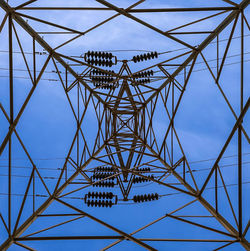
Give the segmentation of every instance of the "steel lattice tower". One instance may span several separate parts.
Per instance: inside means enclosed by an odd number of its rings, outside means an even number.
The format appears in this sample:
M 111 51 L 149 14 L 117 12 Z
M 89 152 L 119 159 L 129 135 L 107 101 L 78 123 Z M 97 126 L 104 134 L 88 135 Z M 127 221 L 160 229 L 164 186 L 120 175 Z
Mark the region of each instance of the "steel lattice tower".
M 1 13 L 0 28 L 0 42 L 9 53 L 1 61 L 8 61 L 8 96 L 0 94 L 1 121 L 5 120 L 1 129 L 0 148 L 0 158 L 7 158 L 6 176 L 0 179 L 7 194 L 0 204 L 0 224 L 3 236 L 0 250 L 7 250 L 15 245 L 33 251 L 32 243 L 45 241 L 82 240 L 110 240 L 109 245 L 103 246 L 103 251 L 127 240 L 148 250 L 156 250 L 154 243 L 163 243 L 164 250 L 170 242 L 181 242 L 184 246 L 186 242 L 217 243 L 217 250 L 230 246 L 238 245 L 249 251 L 250 246 L 247 237 L 250 221 L 245 207 L 247 196 L 243 192 L 244 172 L 242 154 L 249 149 L 249 138 L 247 120 L 247 113 L 250 101 L 246 87 L 249 83 L 249 78 L 244 77 L 247 73 L 245 55 L 249 46 L 245 41 L 245 36 L 249 34 L 250 27 L 247 15 L 249 0 L 238 1 L 220 0 L 218 6 L 168 8 L 161 4 L 161 8 L 139 8 L 148 1 L 137 1 L 124 8 L 103 0 L 93 1 L 98 7 L 68 6 L 61 0 L 61 6 L 43 6 L 42 0 L 20 1 L 10 1 L 0 0 Z M 206 174 L 195 173 L 187 158 L 175 125 L 182 101 L 190 84 L 192 74 L 200 59 L 209 73 L 211 85 L 215 85 L 219 96 L 223 98 L 224 104 L 235 120 L 223 146 Z M 29 150 L 36 146 L 23 140 L 22 127 L 18 126 L 48 69 L 55 73 L 55 81 L 61 85 L 64 95 L 71 110 L 75 125 L 73 138 L 61 167 L 55 171 L 56 179 L 46 179 L 47 172 L 32 157 Z M 184 49 L 169 53 L 159 53 L 156 47 L 154 51 L 138 53 L 131 57 L 121 58 L 116 53 L 103 50 L 81 50 L 80 55 L 72 56 L 70 48 L 78 38 L 86 37 L 118 17 L 124 17 L 149 30 Z M 143 202 L 154 203 L 160 198 L 164 199 L 167 193 L 182 195 L 183 199 L 177 201 L 178 207 L 170 211 L 165 204 L 156 204 L 163 206 L 160 218 L 152 210 L 151 220 L 145 219 L 145 224 L 136 227 L 127 232 L 119 225 L 119 219 L 128 215 L 119 215 L 119 203 L 140 205 L 143 213 Z M 180 230 L 174 237 L 141 237 L 136 234 L 142 232 L 164 220 L 167 228 L 170 219 L 191 228 L 195 227 L 208 233 L 205 238 L 183 237 Z M 238 34 L 237 47 L 240 51 L 239 56 L 237 86 L 239 90 L 237 104 L 228 97 L 222 76 L 235 33 Z M 180 25 L 165 31 L 139 17 L 143 13 L 200 13 L 201 19 Z M 61 18 L 67 11 L 80 12 L 114 12 L 114 15 L 86 30 L 68 27 Z M 237 166 L 235 170 L 237 193 L 230 193 L 225 181 L 227 173 L 222 170 L 221 161 L 233 139 L 236 143 Z M 66 231 L 68 223 L 85 221 L 85 219 L 111 230 L 112 234 L 103 235 L 75 234 L 77 229 Z M 30 84 L 21 105 L 18 98 L 14 64 L 17 60 L 25 68 Z M 26 179 L 19 184 L 13 172 L 15 154 L 16 150 L 24 153 L 31 168 L 25 171 Z M 50 33 L 55 37 L 69 33 L 71 37 L 55 47 L 53 39 L 47 39 Z M 157 116 L 162 116 L 166 121 L 162 137 L 157 136 Z M 205 21 L 219 17 L 215 27 L 211 31 L 203 30 Z M 97 214 L 103 210 L 110 210 L 110 219 L 117 217 L 116 225 Z M 36 15 L 41 11 L 48 14 L 56 11 L 57 15 L 53 22 Z M 214 48 L 216 67 L 212 67 L 209 60 L 210 46 Z M 137 183 L 148 184 L 137 193 L 136 189 Z M 20 188 L 22 195 L 17 201 L 15 195 Z M 90 125 L 90 113 L 96 126 Z M 225 45 L 220 41 L 220 37 L 225 38 Z M 58 233 L 57 228 L 63 226 L 62 230 Z M 32 124 L 33 118 L 28 118 Z M 128 221 L 127 226 L 133 223 Z M 185 39 L 185 35 L 191 39 Z

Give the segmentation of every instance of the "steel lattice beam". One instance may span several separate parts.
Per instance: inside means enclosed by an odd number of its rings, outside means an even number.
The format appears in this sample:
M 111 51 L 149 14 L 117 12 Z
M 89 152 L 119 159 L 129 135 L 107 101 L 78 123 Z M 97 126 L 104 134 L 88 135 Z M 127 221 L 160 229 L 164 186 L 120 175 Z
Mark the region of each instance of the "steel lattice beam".
M 0 0 L 0 6 L 6 13 L 0 26 L 0 32 L 8 19 L 9 65 L 9 102 L 10 110 L 9 115 L 0 102 L 0 108 L 8 122 L 10 126 L 7 134 L 0 146 L 0 156 L 8 144 L 8 222 L 0 215 L 9 237 L 1 246 L 0 250 L 7 250 L 11 245 L 15 244 L 27 249 L 33 250 L 19 241 L 27 241 L 64 240 L 109 239 L 118 240 L 103 249 L 105 250 L 125 240 L 129 240 L 149 250 L 157 250 L 144 241 L 185 242 L 226 242 L 220 249 L 238 241 L 246 250 L 250 250 L 250 245 L 245 236 L 249 227 L 249 222 L 243 230 L 242 217 L 242 133 L 250 143 L 248 135 L 243 125 L 244 118 L 250 105 L 250 97 L 244 105 L 244 23 L 248 23 L 242 11 L 249 5 L 250 0 L 243 0 L 240 5 L 228 0 L 222 0 L 231 6 L 224 7 L 168 8 L 155 8 L 133 9 L 145 0 L 139 1 L 126 9 L 120 8 L 104 0 L 96 0 L 106 7 L 29 7 L 36 0 L 26 1 L 13 9 L 5 0 Z M 157 88 L 151 88 L 144 84 L 140 85 L 148 90 L 143 92 L 140 86 L 136 84 L 135 73 L 130 68 L 127 60 L 122 60 L 122 65 L 118 73 L 109 73 L 114 79 L 113 83 L 123 81 L 118 93 L 113 89 L 104 94 L 88 84 L 89 72 L 97 70 L 109 75 L 108 71 L 55 51 L 66 44 L 120 15 L 122 15 L 177 43 L 181 44 L 192 50 L 175 57 L 139 71 L 139 73 L 152 68 L 157 67 L 163 75 L 164 82 Z M 199 190 L 174 126 L 174 119 L 178 109 L 197 59 L 200 54 L 236 120 L 232 130 L 201 188 Z M 50 60 L 55 68 L 73 113 L 77 126 L 71 145 L 53 192 L 49 190 L 24 145 L 17 131 L 16 127 Z M 110 224 L 62 200 L 68 196 L 86 188 L 97 185 L 112 178 L 116 178 L 124 201 L 128 199 L 135 178 L 143 179 L 190 196 L 194 200 L 163 216 L 129 234 Z M 214 11 L 231 12 L 213 31 L 191 32 L 165 32 L 146 22 L 134 16 L 133 13 L 203 12 L 204 11 Z M 116 11 L 117 14 L 84 32 L 80 31 L 31 16 L 17 12 L 15 10 L 83 10 Z M 238 117 L 219 84 L 221 73 L 239 17 L 241 17 L 241 28 L 240 113 Z M 226 239 L 139 238 L 132 236 L 138 232 L 168 217 L 181 222 L 224 235 Z M 11 203 L 12 189 L 12 133 L 16 135 L 21 145 L 33 166 L 14 228 L 11 215 L 13 208 Z M 238 136 L 238 210 L 236 216 L 220 170 L 219 163 L 223 155 L 236 132 Z M 16 118 L 14 117 L 13 34 L 16 35 L 29 75 L 33 85 L 27 97 Z M 116 232 L 119 235 L 88 236 L 84 235 L 68 236 L 32 236 L 84 217 L 86 217 Z M 232 23 L 233 25 L 221 64 L 217 71 L 217 76 L 214 75 L 203 53 L 204 49 Z M 25 21 L 23 17 L 73 33 L 77 36 L 54 49 L 44 40 L 40 34 Z M 198 201 L 223 227 L 226 231 L 219 230 L 173 214 L 178 211 Z M 38 175 L 47 191 L 46 200 L 35 210 L 34 202 L 35 198 L 33 192 L 33 214 L 20 225 L 19 223 L 31 185 L 36 174 Z M 158 143 L 155 134 L 153 123 L 156 107 L 158 100 L 162 100 L 169 122 L 162 145 Z M 97 134 L 94 143 L 93 150 L 89 148 L 82 129 L 82 125 L 88 108 L 92 103 L 97 120 Z M 33 39 L 33 77 L 30 70 L 14 25 L 13 21 L 19 24 Z M 75 218 L 35 232 L 25 236 L 21 236 L 38 217 L 71 216 Z M 237 227 L 233 226 L 218 210 L 217 188 L 220 175 Z M 93 161 L 98 161 L 111 167 L 115 170 L 114 174 L 94 181 L 86 174 L 85 169 Z M 156 179 L 138 171 L 140 166 L 146 165 L 142 162 L 143 155 L 153 159 L 146 164 L 157 161 L 162 165 L 156 169 L 164 173 L 160 179 Z M 193 46 L 173 36 L 175 34 L 210 34 L 197 46 Z M 213 174 L 216 178 L 216 207 L 212 206 L 203 195 Z M 38 77 L 36 77 L 36 42 L 49 54 Z M 68 215 L 63 213 L 43 215 L 44 211 L 55 201 L 76 212 Z M 170 61 L 182 56 L 187 56 L 171 75 L 164 67 Z M 181 150 L 182 157 L 176 161 L 173 156 L 174 149 L 173 142 L 175 136 Z M 72 184 L 79 184 L 76 179 L 80 174 L 84 180 L 81 187 L 62 193 Z M 75 78 L 69 86 L 67 76 L 65 83 L 60 72 L 61 67 Z M 80 64 L 86 68 L 80 75 L 65 60 Z M 77 107 L 75 111 L 69 95 L 73 87 L 77 92 Z M 175 79 L 190 65 L 189 73 L 182 84 Z M 182 187 L 175 186 L 165 181 L 170 175 L 176 179 Z M 75 172 L 68 177 L 66 167 L 69 163 Z M 194 184 L 185 180 L 186 166 Z M 75 144 L 77 149 L 77 159 L 70 158 Z M 184 170 L 181 175 L 176 169 L 182 163 Z M 166 142 L 168 137 L 172 138 L 169 150 Z M 84 106 L 83 112 L 79 107 L 81 98 Z M 84 149 L 80 150 L 80 140 L 84 141 Z M 178 91 L 178 99 L 175 105 L 175 91 Z M 129 154 L 126 162 L 123 157 L 124 153 Z M 165 159 L 166 151 L 169 157 L 169 162 Z M 167 104 L 167 100 L 171 100 L 171 105 Z M 85 97 L 81 91 L 84 87 Z M 204 18 L 192 23 L 208 19 Z M 128 186 L 123 185 L 128 181 Z M 67 177 L 63 180 L 65 173 Z

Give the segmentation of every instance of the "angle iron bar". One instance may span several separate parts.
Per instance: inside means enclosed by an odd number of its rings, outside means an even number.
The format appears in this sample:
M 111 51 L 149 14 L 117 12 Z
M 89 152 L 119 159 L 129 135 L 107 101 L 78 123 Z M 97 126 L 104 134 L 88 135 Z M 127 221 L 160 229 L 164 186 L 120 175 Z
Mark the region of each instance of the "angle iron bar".
M 30 0 L 28 1 L 27 1 L 15 7 L 15 10 L 24 8 L 26 6 L 32 3 L 38 1 L 36 0 Z
M 166 213 L 165 215 L 160 217 L 155 220 L 154 220 L 146 225 L 136 230 L 129 235 L 133 235 L 141 231 L 158 222 L 167 217 L 168 217 Z M 196 201 L 198 200 L 196 199 L 194 200 L 193 200 L 178 208 L 170 212 L 168 215 L 170 215 L 181 210 L 186 207 L 192 204 Z M 115 242 L 111 244 L 110 244 L 101 250 L 103 251 L 108 249 L 121 242 L 123 240 L 119 240 Z
M 216 212 L 216 210 L 201 196 L 200 191 L 198 195 L 197 193 L 196 196 L 195 196 L 202 205 L 219 221 L 229 232 L 230 233 L 235 236 L 238 236 L 238 232 L 237 231 L 223 216 Z M 196 192 L 192 187 L 183 180 L 181 176 L 174 171 L 172 171 L 172 172 L 177 179 L 190 191 L 195 194 Z M 243 247 L 247 249 L 249 248 L 249 245 L 246 239 L 242 237 L 240 242 Z M 160 158 L 160 156 L 158 156 L 160 162 L 164 165 L 171 170 L 171 169 L 167 163 Z M 153 149 L 142 141 L 151 152 L 156 154 L 157 157 L 157 155 Z M 250 103 L 250 98 L 249 97 L 248 104 L 249 102 L 248 107 Z
M 238 117 L 237 116 L 233 108 L 225 94 L 219 83 L 217 79 L 213 73 L 211 68 L 208 63 L 202 52 L 200 53 L 205 63 L 207 68 L 212 76 L 216 84 L 219 89 L 219 90 L 227 104 L 232 113 L 236 120 L 237 120 Z M 243 127 L 242 126 L 242 130 L 248 142 L 249 143 L 250 143 L 250 139 L 247 133 Z
M 50 59 L 50 54 L 44 64 L 42 69 L 37 79 L 36 83 L 37 83 L 36 85 L 32 87 L 25 100 L 17 115 L 15 119 L 11 125 L 9 130 L 2 143 L 0 147 L 0 155 L 1 155 L 4 149 L 7 144 L 8 140 L 17 124 L 27 105 L 35 90 L 39 81 L 40 80 L 43 73 Z
M 225 11 L 220 12 L 206 17 L 196 20 L 192 22 L 188 23 L 185 24 L 172 29 L 165 32 L 171 32 L 179 29 L 182 28 L 186 27 L 190 25 L 198 23 L 211 18 L 225 13 L 229 10 L 225 10 Z
M 102 25 L 119 16 L 120 16 L 119 12 L 118 14 L 116 14 L 107 19 L 105 19 L 105 20 L 90 28 L 83 33 L 86 34 L 91 31 Z M 60 45 L 53 49 L 56 50 L 69 43 L 82 36 L 83 35 L 78 35 L 74 37 Z M 140 4 L 144 2 L 146 0 L 140 0 L 138 1 L 127 8 L 126 10 L 128 10 L 135 7 Z
M 56 224 L 46 228 L 40 230 L 35 232 L 33 232 L 27 235 L 20 237 L 23 238 L 27 238 L 31 236 L 39 233 L 44 232 L 48 230 L 52 229 L 65 224 L 75 221 L 84 217 L 86 216 L 83 214 L 75 214 L 79 216 L 72 219 Z
M 37 251 L 35 249 L 31 248 L 26 245 L 24 245 L 24 244 L 17 241 L 14 241 L 14 245 L 15 244 L 25 249 L 32 251 Z
M 235 10 L 239 8 L 237 7 L 230 7 L 224 6 L 226 7 L 206 7 L 186 8 L 151 8 L 135 9 L 127 10 L 128 13 L 138 13 L 157 12 L 184 12 L 207 11 L 215 11 L 228 10 L 226 11 Z M 77 11 L 75 10 L 84 11 L 109 11 L 113 11 L 113 8 L 97 7 L 24 7 L 21 9 L 26 10 L 68 10 Z
M 235 222 L 238 227 L 239 227 L 239 226 L 236 215 L 235 214 L 232 203 L 230 199 L 229 193 L 228 193 L 225 182 L 224 181 L 223 176 L 222 174 L 219 166 L 217 166 L 217 169 L 219 173 L 223 186 L 225 192 L 230 206 Z
M 59 202 L 80 213 L 84 213 L 86 216 L 87 217 L 102 225 L 103 225 L 108 228 L 118 233 L 132 241 L 145 248 L 148 250 L 152 250 L 156 251 L 157 250 L 147 244 L 140 241 L 136 238 L 135 238 L 124 232 L 120 230 L 115 227 L 114 227 L 103 221 L 75 207 L 61 200 L 57 199 L 55 199 Z
M 213 173 L 213 172 L 218 164 L 221 158 L 226 150 L 226 149 L 232 138 L 235 132 L 240 125 L 250 105 L 250 99 L 249 97 L 245 105 L 245 106 L 237 120 L 233 128 L 224 145 L 221 151 L 212 168 L 200 191 L 199 194 L 201 195 L 210 179 Z
M 0 0 L 0 7 L 6 11 L 8 13 L 12 13 L 12 16 L 15 21 L 25 30 L 33 37 L 34 37 L 37 42 L 51 55 L 66 69 L 77 79 L 79 77 L 77 73 L 62 59 L 60 54 L 56 53 L 50 46 L 47 42 L 45 42 L 41 36 L 39 36 L 37 32 L 23 20 L 24 19 L 14 13 L 13 10 L 4 0 Z M 79 80 L 90 92 L 92 91 L 90 87 L 83 81 L 80 78 Z M 98 99 L 103 103 L 105 104 L 103 100 L 97 95 L 93 94 Z
M 128 13 L 126 10 L 119 8 L 116 6 L 104 0 L 95 0 L 100 3 L 102 3 L 101 4 L 111 8 L 121 14 L 143 25 L 157 32 L 158 33 L 179 43 L 190 49 L 195 50 L 195 48 L 189 44 L 177 38 L 172 36 L 169 34 L 167 34 L 161 30 L 142 20 Z
M 8 238 L 0 247 L 0 249 L 2 249 L 4 250 L 8 248 L 14 243 L 14 239 L 12 238 L 18 238 L 35 220 L 38 216 L 39 215 L 48 208 L 51 203 L 55 200 L 55 196 L 58 196 L 68 185 L 69 181 L 74 180 L 74 178 L 78 175 L 79 171 L 76 171 L 68 180 L 68 181 L 62 184 L 56 191 L 57 192 L 53 194 L 33 213 L 16 231 L 16 232 L 15 236 L 11 237 Z M 84 166 L 82 168 L 85 166 L 86 166 L 92 161 L 93 157 L 91 157 L 86 161 Z M 97 155 L 104 147 L 104 144 L 95 154 Z
M 15 25 L 13 24 L 12 23 L 13 27 L 13 28 L 17 41 L 22 54 L 23 59 L 25 63 L 25 65 L 27 69 L 30 79 L 33 85 L 35 85 L 34 81 L 36 78 L 33 79 L 32 74 L 31 76 L 31 72 L 29 68 L 27 60 L 25 54 L 23 50 L 23 48 L 20 41 L 19 37 L 15 28 Z M 34 56 L 34 51 L 33 54 Z M 35 76 L 35 71 L 34 74 Z
M 197 48 L 196 47 L 197 51 L 201 51 L 207 47 L 213 39 L 227 27 L 235 18 L 239 12 L 239 10 L 234 10 L 221 22 L 211 35 L 209 35 Z M 176 77 L 192 60 L 196 57 L 196 51 L 194 51 L 185 61 L 181 66 L 176 69 L 176 70 L 172 75 L 172 77 Z M 249 5 L 250 1 L 250 0 L 243 0 L 239 5 L 239 9 L 244 9 Z M 162 84 L 158 91 L 160 91 L 165 87 L 168 82 L 167 80 L 166 82 Z M 148 103 L 156 94 L 157 93 L 153 93 L 147 100 Z

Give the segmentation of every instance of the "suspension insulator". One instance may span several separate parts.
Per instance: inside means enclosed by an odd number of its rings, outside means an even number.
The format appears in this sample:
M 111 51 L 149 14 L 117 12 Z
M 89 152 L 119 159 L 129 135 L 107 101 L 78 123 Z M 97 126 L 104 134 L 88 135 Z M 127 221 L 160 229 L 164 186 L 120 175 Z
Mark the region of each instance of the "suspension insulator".
M 146 177 L 148 177 L 153 179 L 154 177 L 152 174 L 151 176 L 143 177 L 136 177 L 133 179 L 133 183 L 134 183 L 149 182 L 151 180 Z
M 156 51 L 152 53 L 153 55 L 153 57 L 158 58 L 158 53 Z
M 155 50 L 155 52 L 152 52 L 138 55 L 133 57 L 132 60 L 134 63 L 141 62 L 139 61 L 147 60 L 151 59 L 158 58 L 158 54 Z
M 137 169 L 139 170 L 137 171 L 141 173 L 142 172 L 150 172 L 152 170 L 148 167 L 146 168 Z
M 154 194 L 150 194 L 146 195 L 148 194 L 142 195 L 136 195 L 133 197 L 133 201 L 136 203 L 138 203 L 146 201 L 157 200 L 159 199 L 159 195 L 156 193 Z
M 133 199 L 134 202 L 137 202 L 137 196 L 134 196 Z
M 105 204 L 106 207 L 112 207 L 112 202 L 107 200 Z
M 91 75 L 107 75 L 107 73 L 97 69 L 93 69 L 91 73 Z
M 139 72 L 133 75 L 134 78 L 141 78 L 153 76 L 154 72 L 153 74 L 153 70 L 151 70 L 149 71 Z
M 153 200 L 158 200 L 159 199 L 159 195 L 156 193 L 151 195 L 153 195 L 153 199 L 152 197 Z
M 139 202 L 144 202 L 144 195 L 140 195 L 139 198 Z
M 98 76 L 92 76 L 90 77 L 93 82 L 108 83 L 114 80 L 114 78 L 113 77 L 109 77 L 103 76 L 104 77 Z
M 86 62 L 91 65 L 104 66 L 108 67 L 112 67 L 114 64 L 112 60 L 113 59 L 102 60 L 104 59 L 96 59 L 96 58 L 94 59 L 86 58 Z
M 89 208 L 89 206 L 94 207 L 110 207 L 110 208 L 114 205 L 111 200 L 87 200 L 86 203 Z
M 92 197 L 93 198 L 106 199 L 104 198 L 108 199 L 112 199 L 115 195 L 111 192 L 89 192 L 84 196 L 90 198 Z
M 140 84 L 146 84 L 151 82 L 149 78 L 145 78 L 147 79 L 141 79 L 137 80 L 137 82 L 135 83 Z

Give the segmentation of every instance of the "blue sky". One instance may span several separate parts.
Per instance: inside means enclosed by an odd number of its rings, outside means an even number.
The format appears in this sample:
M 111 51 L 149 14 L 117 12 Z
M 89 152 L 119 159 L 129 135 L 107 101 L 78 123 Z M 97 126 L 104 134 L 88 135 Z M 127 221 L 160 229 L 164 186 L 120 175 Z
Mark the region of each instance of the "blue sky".
M 202 170 L 211 168 L 233 127 L 235 119 L 214 82 L 200 55 L 198 57 L 175 119 L 175 127 L 192 170 L 201 170 L 193 173 L 200 189 L 210 170 Z M 76 130 L 76 122 L 58 77 L 54 72 L 55 68 L 51 61 L 16 128 L 42 176 L 51 190 L 55 185 L 56 177 L 58 177 Z M 138 52 L 133 50 L 150 50 L 169 53 L 160 55 L 158 59 L 139 64 L 127 63 L 133 72 L 168 59 L 188 50 L 181 45 L 125 17 L 121 16 L 61 48 L 57 52 L 70 56 L 79 56 L 89 50 L 132 50 L 113 52 L 120 59 L 129 59 Z M 175 194 L 174 190 L 157 184 L 144 186 L 140 185 L 135 186 L 130 196 L 154 192 L 164 195 L 159 201 L 135 205 L 121 201 L 111 209 L 88 208 L 80 199 L 65 199 L 65 201 L 124 231 L 129 233 L 174 210 L 192 199 L 189 195 Z M 220 79 L 221 86 L 238 117 L 240 109 L 239 101 L 240 93 L 240 56 L 239 21 L 225 63 Z M 170 218 L 167 218 L 134 236 L 138 238 L 177 238 L 224 239 L 224 237 L 186 224 Z M 24 10 L 20 12 L 83 31 L 116 13 L 111 11 L 100 12 L 54 11 L 34 11 Z M 14 135 L 13 141 L 13 175 L 26 177 L 13 177 L 13 194 L 23 194 L 31 171 L 31 165 Z M 86 217 L 48 232 L 48 236 L 67 235 L 118 235 Z M 138 17 L 165 31 L 182 24 L 214 13 L 207 13 L 133 14 Z M 27 72 L 20 53 L 14 53 L 14 111 L 16 115 L 32 85 Z M 84 248 L 88 250 L 98 250 L 111 243 L 111 240 L 90 241 L 22 242 L 37 250 L 78 250 Z M 8 80 L 8 54 L 4 52 L 8 50 L 7 25 L 5 25 L 0 35 L 1 66 L 0 103 L 9 111 Z M 237 183 L 237 137 L 234 136 L 223 157 L 232 156 L 221 160 L 223 177 L 227 185 Z M 146 242 L 157 249 L 162 250 L 211 250 L 218 247 L 224 243 L 208 243 Z M 8 153 L 7 148 L 0 157 L 1 172 L 0 181 L 0 211 L 7 222 L 7 194 Z M 169 120 L 161 102 L 159 100 L 153 120 L 157 141 L 162 142 Z M 195 7 L 208 6 L 204 1 L 167 1 L 169 2 L 148 0 L 137 8 L 158 7 Z M 89 105 L 82 127 L 87 142 L 92 146 L 96 133 L 96 117 L 93 105 Z M 244 104 L 249 96 L 249 31 L 245 24 L 245 41 Z M 243 136 L 243 177 L 243 182 L 250 181 L 249 162 L 249 145 Z M 230 13 L 226 13 L 198 25 L 190 26 L 195 30 L 212 30 Z M 53 48 L 71 38 L 73 34 L 61 35 L 40 34 Z M 223 189 L 219 191 L 220 201 L 219 206 L 221 213 L 231 223 L 233 219 Z M 46 219 L 39 218 L 25 233 L 31 232 L 60 222 L 60 218 Z M 32 39 L 21 27 L 15 24 L 19 36 L 25 52 L 32 52 Z M 243 184 L 243 227 L 248 223 L 250 206 L 247 196 L 249 184 Z M 216 43 L 212 43 L 202 52 L 212 68 L 216 66 Z M 178 215 L 195 214 L 210 215 L 197 201 L 196 202 L 182 211 Z M 208 34 L 175 36 L 195 46 L 200 44 Z M 140 246 L 128 241 L 124 241 L 110 250 L 141 250 Z M 223 54 L 231 28 L 231 23 L 220 35 L 220 59 Z M 5 136 L 9 125 L 1 112 L 0 115 L 0 143 Z M 38 32 L 57 30 L 46 25 L 29 20 L 28 23 Z M 57 202 L 53 202 L 46 212 L 73 212 Z M 224 229 L 214 219 L 198 219 L 197 222 L 222 230 Z M 23 221 L 30 215 L 32 202 L 29 197 L 21 221 Z M 108 1 L 124 9 L 135 2 L 134 1 Z M 235 185 L 227 188 L 234 204 L 237 200 L 237 190 Z M 41 68 L 47 57 L 47 53 L 37 56 L 37 70 Z M 75 88 L 69 93 L 74 109 L 77 104 L 77 92 Z M 36 194 L 47 194 L 37 177 Z M 15 209 L 20 207 L 22 196 L 12 196 Z M 213 189 L 207 190 L 203 195 L 213 204 Z M 51 1 L 38 1 L 31 6 L 52 6 Z M 71 195 L 77 197 L 83 197 L 86 192 L 94 190 L 87 188 Z M 0 222 L 0 242 L 6 239 L 6 232 Z M 174 157 L 176 162 L 180 154 L 180 150 L 175 139 Z M 83 6 L 82 1 L 71 1 L 64 6 Z M 221 1 L 213 0 L 210 6 L 229 6 Z M 249 134 L 249 113 L 244 120 L 244 128 Z M 243 250 L 239 244 L 229 245 L 228 250 Z M 84 1 L 84 6 L 101 6 L 94 1 Z M 36 208 L 46 200 L 42 197 L 36 197 Z M 86 169 L 92 168 L 101 163 L 93 161 Z M 183 70 L 176 79 L 183 84 Z M 10 5 L 17 5 L 23 1 L 9 0 Z M 167 180 L 169 184 L 177 181 L 171 175 Z M 28 64 L 32 67 L 32 57 L 27 53 Z M 173 63 L 182 63 L 187 56 L 183 56 Z M 22 250 L 23 248 L 14 245 L 8 250 Z M 43 48 L 36 43 L 36 50 L 43 53 Z M 72 66 L 76 72 L 80 72 L 82 67 Z M 53 1 L 53 6 L 61 5 L 61 1 Z M 14 51 L 20 51 L 14 39 Z M 76 159 L 76 152 L 74 148 L 71 158 Z M 116 73 L 121 66 L 120 62 L 115 68 Z M 211 181 L 207 187 L 213 187 L 215 182 Z M 196 163 L 194 161 L 212 159 L 212 160 Z M 115 193 L 120 194 L 119 188 L 114 188 Z M 245 16 L 249 15 L 249 9 L 245 9 Z M 1 20 L 5 13 L 1 10 L 0 14 Z M 175 103 L 178 97 L 178 90 L 175 94 Z M 59 69 L 63 72 L 63 67 L 57 64 Z M 143 158 L 145 162 L 151 160 L 147 157 Z M 154 84 L 158 87 L 163 81 Z M 17 211 L 13 210 L 13 219 Z M 85 110 L 82 104 L 80 111 Z M 166 68 L 171 72 L 175 69 Z M 70 74 L 68 79 L 74 79 Z

